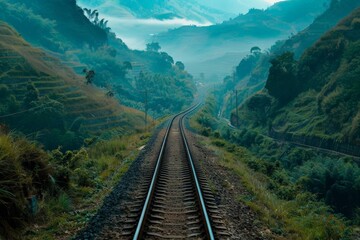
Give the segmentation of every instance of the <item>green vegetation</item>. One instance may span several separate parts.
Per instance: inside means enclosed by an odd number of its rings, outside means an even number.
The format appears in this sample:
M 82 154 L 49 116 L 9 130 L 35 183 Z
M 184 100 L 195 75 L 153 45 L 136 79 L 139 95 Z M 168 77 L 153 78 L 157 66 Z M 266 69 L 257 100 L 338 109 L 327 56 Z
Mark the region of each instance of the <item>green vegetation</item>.
M 166 105 L 158 107 L 159 102 L 155 100 L 156 107 L 150 106 L 150 113 L 154 118 L 179 111 L 192 102 L 196 89 L 191 76 L 184 69 L 180 69 L 174 65 L 174 60 L 166 52 L 159 52 L 160 48 L 159 44 L 149 44 L 149 51 L 132 51 L 107 27 L 107 20 L 99 18 L 99 11 L 89 9 L 82 9 L 76 5 L 76 1 L 70 0 L 63 1 L 57 0 L 48 0 L 45 5 L 41 0 L 31 1 L 17 0 L 10 3 L 6 1 L 0 1 L 0 5 L 3 10 L 3 20 L 15 27 L 24 38 L 31 43 L 57 53 L 60 58 L 70 67 L 74 68 L 77 73 L 81 73 L 84 68 L 93 70 L 96 74 L 91 81 L 95 86 L 106 88 L 121 103 L 144 111 L 144 101 L 134 83 L 142 72 L 160 79 L 159 83 L 165 83 L 164 79 L 171 79 L 172 86 L 177 86 L 170 88 L 161 85 L 162 95 L 169 96 Z M 181 101 L 176 101 L 178 95 Z M 30 29 L 37 29 L 35 33 Z
M 334 28 L 323 36 L 315 45 L 307 50 L 297 62 L 292 52 L 285 52 L 272 60 L 265 89 L 248 98 L 237 110 L 231 113 L 231 123 L 237 125 L 238 129 L 232 129 L 214 117 L 222 101 L 222 89 L 214 91 L 214 95 L 208 98 L 204 109 L 194 116 L 193 124 L 202 134 L 216 138 L 212 143 L 228 152 L 224 161 L 230 170 L 239 171 L 241 178 L 250 190 L 255 188 L 249 183 L 255 175 L 262 184 L 262 188 L 250 191 L 255 195 L 256 203 L 263 204 L 268 207 L 273 203 L 273 211 L 279 213 L 284 224 L 274 228 L 281 233 L 296 233 L 290 239 L 350 239 L 352 231 L 358 231 L 360 199 L 360 167 L 355 158 L 344 155 L 336 155 L 310 148 L 302 148 L 292 144 L 274 140 L 270 136 L 303 144 L 320 144 L 331 141 L 327 148 L 332 149 L 338 143 L 351 149 L 359 149 L 359 83 L 359 28 L 360 10 L 357 9 Z M 268 219 L 271 212 L 251 202 L 247 203 Z M 240 67 L 250 64 L 257 56 L 252 55 L 242 61 Z M 240 169 L 235 165 L 240 158 L 244 165 Z M 251 153 L 238 150 L 238 146 L 246 147 Z M 249 168 L 256 174 L 250 174 L 242 168 Z M 271 198 L 262 192 L 273 194 Z M 306 210 L 302 207 L 306 201 Z M 271 225 L 277 222 L 268 221 Z
M 61 145 L 64 150 L 72 150 L 80 148 L 84 143 L 84 139 L 95 135 L 100 131 L 115 131 L 119 134 L 124 134 L 141 130 L 143 118 L 139 112 L 121 107 L 114 99 L 110 99 L 104 92 L 92 86 L 86 85 L 87 80 L 76 75 L 73 71 L 62 64 L 58 59 L 51 57 L 40 50 L 32 47 L 20 37 L 17 32 L 6 24 L 1 22 L 0 27 L 1 38 L 0 43 L 1 64 L 0 87 L 1 96 L 0 107 L 0 121 L 12 129 L 20 131 L 29 137 L 39 141 L 48 149 L 54 149 Z
M 297 64 L 290 53 L 281 56 L 273 61 L 266 87 L 269 92 L 264 91 L 253 96 L 241 107 L 239 117 L 244 129 L 232 140 L 240 139 L 240 144 L 253 148 L 255 146 L 244 143 L 249 127 L 253 133 L 252 144 L 258 144 L 254 151 L 272 158 L 277 155 L 272 150 L 275 146 L 261 134 L 269 134 L 273 132 L 291 135 L 299 141 L 303 141 L 304 137 L 311 137 L 316 140 L 324 141 L 329 139 L 359 148 L 358 121 L 360 99 L 357 82 L 355 80 L 359 75 L 358 54 L 358 38 L 359 26 L 356 24 L 360 16 L 360 10 L 356 9 L 349 17 L 340 22 L 338 26 L 326 34 L 311 48 L 307 50 Z M 313 193 L 336 211 L 351 219 L 354 223 L 358 221 L 357 209 L 359 208 L 359 165 L 346 159 L 336 160 L 321 156 L 304 155 L 298 152 L 294 153 L 290 151 L 281 157 L 281 162 L 292 180 L 297 182 L 302 189 Z M 254 104 L 259 98 L 264 99 L 270 104 Z M 264 149 L 269 149 L 268 152 L 263 153 Z M 264 106 L 268 109 L 264 113 Z M 293 84 L 288 83 L 292 80 Z
M 219 104 L 214 97 L 209 96 L 203 108 L 191 118 L 191 126 L 205 136 L 210 137 L 205 144 L 207 146 L 211 145 L 220 160 L 220 165 L 237 174 L 246 188 L 250 191 L 250 195 L 239 196 L 240 201 L 244 202 L 257 212 L 273 233 L 280 235 L 285 239 L 351 239 L 351 233 L 357 230 L 356 225 L 359 221 L 358 213 L 360 192 L 359 184 L 360 168 L 350 157 L 340 157 L 320 152 L 316 150 L 302 148 L 289 144 L 278 142 L 250 128 L 232 129 L 226 123 L 216 119 L 214 115 Z
M 35 44 L 56 52 L 68 50 L 74 46 L 78 47 L 87 44 L 92 47 L 96 47 L 104 44 L 107 40 L 106 33 L 100 28 L 90 23 L 83 14 L 79 14 L 80 8 L 76 7 L 76 2 L 69 0 L 64 1 L 56 0 L 47 1 L 46 3 L 40 0 L 35 0 L 31 2 L 20 0 L 8 1 L 2 0 L 0 3 L 2 10 L 2 20 L 11 24 L 29 41 Z
M 242 59 L 236 68 L 232 78 L 228 77 L 224 79 L 223 89 L 224 93 L 220 93 L 223 97 L 223 116 L 230 117 L 231 111 L 235 108 L 232 102 L 234 98 L 233 90 L 238 89 L 238 101 L 239 105 L 245 101 L 249 96 L 263 89 L 267 82 L 269 74 L 269 70 L 271 66 L 270 62 L 287 52 L 294 52 L 294 59 L 297 61 L 305 51 L 308 48 L 314 44 L 325 32 L 330 30 L 333 27 L 343 18 L 349 14 L 360 5 L 359 1 L 355 0 L 332 0 L 328 9 L 318 17 L 314 21 L 310 26 L 296 34 L 285 40 L 277 41 L 271 48 L 269 52 L 263 51 L 256 54 L 251 54 Z M 299 80 L 301 83 L 305 76 L 301 76 Z M 291 86 L 290 90 L 297 87 Z M 287 94 L 285 90 L 283 94 Z M 294 93 L 288 94 L 293 95 L 297 92 Z M 294 16 L 299 13 L 298 11 Z
M 359 30 L 357 23 L 360 13 L 357 9 L 353 14 L 344 20 L 336 27 L 325 35 L 312 47 L 305 52 L 298 62 L 294 60 L 291 53 L 286 53 L 273 60 L 265 91 L 254 96 L 256 98 L 262 95 L 269 99 L 272 103 L 267 114 L 263 115 L 262 120 L 263 124 L 259 126 L 263 131 L 272 130 L 283 133 L 289 133 L 299 136 L 313 136 L 325 139 L 331 139 L 356 146 L 359 142 L 358 128 L 359 102 L 359 88 L 356 80 L 359 75 L 359 42 L 357 37 Z M 258 117 L 264 111 L 261 103 L 253 107 L 255 99 L 250 99 L 240 108 L 240 114 L 238 118 L 253 125 L 250 120 Z
M 272 65 L 269 71 L 269 75 L 265 87 L 269 92 L 269 94 L 273 96 L 277 99 L 282 103 L 286 103 L 293 99 L 297 94 L 298 89 L 300 88 L 299 84 L 295 75 L 297 71 L 296 66 L 296 62 L 292 53 L 288 52 L 270 61 Z M 254 108 L 253 106 L 249 106 L 249 108 Z
M 331 0 L 329 8 L 325 12 L 318 16 L 312 24 L 305 29 L 286 40 L 278 42 L 274 47 L 273 45 L 272 52 L 276 55 L 280 55 L 285 52 L 294 52 L 295 58 L 297 59 L 303 54 L 305 50 L 317 42 L 322 35 L 328 31 L 337 24 L 343 18 L 350 14 L 352 11 L 360 6 L 360 3 L 356 0 Z
M 114 138 L 108 141 L 100 141 L 87 148 L 73 151 L 64 151 L 60 148 L 47 153 L 36 145 L 23 138 L 14 137 L 10 135 L 0 134 L 0 178 L 0 234 L 8 239 L 53 239 L 57 236 L 67 237 L 82 227 L 101 204 L 103 198 L 110 192 L 112 187 L 119 181 L 137 155 L 139 147 L 145 144 L 150 135 L 137 135 Z M 35 229 L 33 225 L 38 225 Z
M 52 171 L 51 167 L 48 162 L 49 158 L 45 152 L 39 149 L 34 145 L 23 139 L 14 139 L 1 133 L 0 138 L 0 164 L 1 168 L 0 173 L 0 213 L 1 217 L 0 226 L 0 235 L 4 236 L 9 239 L 15 237 L 20 237 L 17 230 L 27 222 L 31 214 L 35 209 L 29 209 L 30 205 L 28 201 L 30 201 L 32 196 L 36 195 L 40 196 L 52 188 L 49 176 Z
M 204 143 L 208 146 L 212 143 L 212 149 L 216 152 L 219 159 L 219 164 L 239 176 L 241 182 L 250 193 L 247 195 L 238 195 L 239 200 L 250 206 L 256 212 L 260 215 L 261 219 L 269 228 L 276 239 L 349 239 L 349 233 L 350 229 L 346 227 L 346 221 L 339 216 L 332 213 L 331 209 L 323 203 L 317 201 L 316 196 L 299 189 L 298 184 L 290 181 L 287 176 L 284 170 L 276 164 L 270 165 L 266 162 L 256 157 L 245 149 L 226 142 L 222 140 L 214 140 Z M 219 143 L 222 142 L 221 147 Z

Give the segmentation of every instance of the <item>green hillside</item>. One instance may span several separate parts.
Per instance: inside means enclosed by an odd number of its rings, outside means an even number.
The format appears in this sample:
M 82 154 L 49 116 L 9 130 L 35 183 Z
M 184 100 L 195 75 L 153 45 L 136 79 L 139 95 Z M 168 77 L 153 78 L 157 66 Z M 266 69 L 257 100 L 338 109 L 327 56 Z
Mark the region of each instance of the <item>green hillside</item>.
M 0 22 L 0 66 L 1 70 L 0 81 L 1 96 L 0 111 L 1 122 L 41 141 L 49 148 L 57 147 L 58 143 L 66 148 L 75 148 L 82 145 L 84 137 L 89 133 L 94 134 L 109 130 L 117 130 L 123 134 L 135 131 L 141 128 L 139 123 L 143 116 L 138 112 L 120 106 L 117 101 L 105 96 L 106 92 L 85 84 L 85 78 L 77 75 L 59 60 L 40 49 L 34 48 L 21 38 L 19 34 L 5 23 Z
M 342 0 L 340 1 L 331 1 L 330 7 L 321 15 L 315 19 L 315 20 L 311 25 L 289 39 L 287 40 L 279 46 L 278 45 L 279 49 L 273 49 L 273 52 L 276 54 L 287 51 L 291 51 L 295 53 L 295 57 L 299 58 L 307 48 L 314 44 L 320 37 L 332 27 L 336 25 L 340 20 L 346 16 L 355 9 L 360 6 L 359 1 L 353 0 Z
M 314 136 L 333 139 L 339 141 L 359 145 L 360 138 L 359 133 L 359 101 L 360 93 L 358 77 L 359 73 L 359 37 L 360 31 L 359 24 L 360 10 L 358 9 L 349 17 L 339 23 L 336 27 L 326 34 L 312 47 L 306 51 L 297 62 L 292 53 L 286 53 L 272 60 L 272 64 L 264 92 L 250 98 L 242 108 L 247 110 L 251 116 L 251 112 L 257 113 L 259 106 L 266 102 L 261 109 L 268 108 L 263 118 L 263 127 L 267 128 L 269 124 L 277 131 L 302 135 Z M 250 121 L 255 124 L 260 122 Z
M 33 1 L 17 0 L 11 3 L 7 1 L 0 1 L 0 5 L 3 9 L 0 18 L 14 27 L 30 43 L 56 53 L 58 57 L 62 59 L 66 65 L 75 69 L 78 74 L 85 68 L 94 70 L 96 74 L 94 80 L 94 84 L 113 92 L 116 98 L 123 104 L 145 111 L 144 96 L 141 92 L 147 91 L 155 94 L 148 97 L 149 104 L 148 109 L 150 114 L 157 117 L 178 111 L 192 102 L 195 92 L 195 86 L 191 76 L 183 69 L 178 69 L 173 58 L 164 52 L 148 51 L 132 51 L 107 27 L 105 19 L 92 18 L 82 9 L 76 5 L 76 1 L 70 0 L 62 1 L 54 0 L 46 1 L 45 5 L 42 1 Z M 140 78 L 140 71 L 161 84 L 155 88 L 150 83 L 148 89 L 138 88 L 135 82 Z M 167 105 L 161 105 L 159 98 L 166 100 Z M 173 95 L 180 96 L 177 100 Z M 36 33 L 29 29 L 36 29 Z
M 353 159 L 360 156 L 360 84 L 359 80 L 360 72 L 359 64 L 360 48 L 360 8 L 357 8 L 354 12 L 344 19 L 334 28 L 325 34 L 297 60 L 292 52 L 287 52 L 272 60 L 268 78 L 264 89 L 251 97 L 236 111 L 232 112 L 231 123 L 243 130 L 235 139 L 249 147 L 272 163 L 278 160 L 288 176 L 305 191 L 313 193 L 338 213 L 342 214 L 352 221 L 351 224 L 356 224 L 358 220 L 357 210 L 359 206 L 360 191 L 359 186 L 359 162 Z M 324 157 L 317 155 L 300 155 L 290 147 L 275 157 L 276 148 L 281 148 L 281 144 L 277 144 L 273 139 L 302 146 L 309 146 L 313 149 L 329 150 L 341 155 Z
M 92 47 L 97 47 L 106 43 L 108 38 L 105 31 L 98 26 L 92 25 L 82 13 L 82 9 L 76 6 L 76 1 L 68 0 L 63 1 L 59 0 L 43 1 L 38 0 L 32 1 L 17 0 L 11 1 L 1 0 L 0 4 L 2 11 L 0 15 L 1 20 L 6 21 L 18 30 L 27 41 L 50 50 L 58 52 L 62 52 L 75 47 L 82 47 L 85 43 Z
M 327 31 L 333 27 L 343 18 L 349 14 L 356 8 L 360 6 L 360 2 L 356 0 L 346 0 L 344 1 L 332 1 L 331 5 L 325 12 L 315 19 L 311 25 L 302 31 L 287 40 L 279 41 L 273 46 L 271 47 L 270 52 L 253 53 L 241 60 L 235 70 L 234 77 L 231 81 L 225 79 L 224 85 L 225 91 L 236 89 L 239 91 L 239 104 L 252 94 L 262 89 L 265 85 L 269 73 L 270 63 L 271 59 L 287 51 L 294 52 L 296 60 L 303 54 L 305 50 L 311 46 Z M 224 116 L 229 116 L 231 110 L 235 106 L 230 106 L 229 102 L 225 101 L 224 106 Z M 234 98 L 234 94 L 232 92 L 228 92 L 226 98 Z
M 272 218 L 268 216 L 269 212 L 285 211 L 283 215 L 279 213 L 275 218 L 274 225 L 286 239 L 358 239 L 359 235 L 360 171 L 359 163 L 360 149 L 360 84 L 359 80 L 360 72 L 359 64 L 360 48 L 360 8 L 357 8 L 332 29 L 326 33 L 297 60 L 294 53 L 286 52 L 272 59 L 265 88 L 252 95 L 236 109 L 232 108 L 230 124 L 218 117 L 219 107 L 221 107 L 223 90 L 221 87 L 216 88 L 203 107 L 193 118 L 193 126 L 202 134 L 209 137 L 213 144 L 229 153 L 235 153 L 235 160 L 230 165 L 230 169 L 236 168 L 236 163 L 241 162 L 256 173 L 250 175 L 251 183 L 255 178 L 264 183 L 264 189 L 258 190 L 251 184 L 250 190 L 256 196 L 243 200 L 270 222 Z M 256 59 L 262 57 L 255 52 L 241 64 L 243 68 L 256 66 Z M 228 100 L 229 109 L 234 105 L 234 98 Z M 233 170 L 241 177 L 245 175 L 239 170 Z M 236 152 L 238 148 L 243 149 L 247 154 Z M 227 78 L 225 82 L 230 86 L 232 78 Z M 274 193 L 275 198 L 267 199 L 264 195 L 269 196 Z M 284 224 L 279 223 L 279 219 L 283 219 Z M 228 164 L 232 160 L 223 160 Z M 256 203 L 260 203 L 260 208 Z

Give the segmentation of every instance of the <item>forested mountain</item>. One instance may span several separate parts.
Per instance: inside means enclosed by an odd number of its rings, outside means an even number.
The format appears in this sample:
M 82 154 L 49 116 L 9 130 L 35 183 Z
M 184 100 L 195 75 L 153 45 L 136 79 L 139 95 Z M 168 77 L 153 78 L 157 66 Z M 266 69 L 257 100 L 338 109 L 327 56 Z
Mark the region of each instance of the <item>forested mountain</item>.
M 21 0 L 7 1 L 2 0 L 0 3 L 3 10 L 0 16 L 2 20 L 6 21 L 13 25 L 26 39 L 54 51 L 63 51 L 73 47 L 81 47 L 85 44 L 94 47 L 100 46 L 107 42 L 106 32 L 98 26 L 91 23 L 87 19 L 80 8 L 76 6 L 76 1 L 67 0 L 63 1 L 59 0 L 46 1 L 46 2 L 40 0 L 28 1 Z
M 63 64 L 56 58 L 39 49 L 33 47 L 28 43 L 13 29 L 4 22 L 0 22 L 0 66 L 1 70 L 0 79 L 0 117 L 2 126 L 10 130 L 20 131 L 29 137 L 39 141 L 49 149 L 57 148 L 60 144 L 64 150 L 77 148 L 83 145 L 84 139 L 100 132 L 113 131 L 123 134 L 133 132 L 139 129 L 138 123 L 142 121 L 143 117 L 140 113 L 120 106 L 117 101 L 106 96 L 106 92 L 100 90 L 95 87 L 86 84 L 86 79 L 77 75 L 69 68 Z
M 334 26 L 343 18 L 356 8 L 360 6 L 359 1 L 353 0 L 349 0 L 345 1 L 343 0 L 338 1 L 331 1 L 329 8 L 325 12 L 315 19 L 313 23 L 302 31 L 295 35 L 278 45 L 278 49 L 275 47 L 273 50 L 274 54 L 278 54 L 286 51 L 290 51 L 294 52 L 296 58 L 299 58 L 306 49 L 317 41 L 323 33 L 324 33 Z
M 265 90 L 251 97 L 241 108 L 239 117 L 242 124 L 261 127 L 265 130 L 272 129 L 279 132 L 305 136 L 314 136 L 326 139 L 330 139 L 356 145 L 360 144 L 359 120 L 360 86 L 358 77 L 360 73 L 359 64 L 360 9 L 357 9 L 348 17 L 340 22 L 334 29 L 322 36 L 320 40 L 303 54 L 300 59 L 296 60 L 293 53 L 286 52 L 272 60 L 268 78 L 265 86 Z M 231 120 L 235 123 L 236 116 L 234 114 Z
M 86 12 L 76 5 L 76 1 L 71 0 L 61 1 L 54 0 L 48 1 L 31 1 L 17 0 L 13 2 L 2 0 L 0 3 L 3 10 L 0 18 L 12 25 L 31 43 L 57 53 L 60 58 L 79 73 L 84 68 L 95 70 L 94 84 L 110 91 L 124 104 L 144 111 L 145 91 L 149 92 L 148 108 L 151 115 L 158 116 L 179 110 L 192 101 L 195 89 L 191 76 L 183 69 L 179 69 L 171 56 L 164 52 L 152 51 L 133 51 L 128 49 L 126 45 L 111 32 L 106 20 L 98 18 L 98 12 L 93 10 Z M 140 86 L 137 82 L 146 81 L 144 76 L 158 83 L 156 87 L 150 84 L 144 90 L 144 85 Z M 172 98 L 171 94 L 179 95 L 179 98 Z M 166 106 L 161 104 L 166 102 Z
M 284 237 L 288 239 L 358 239 L 359 235 L 358 227 L 359 217 L 357 210 L 360 206 L 360 169 L 358 160 L 360 155 L 360 79 L 360 8 L 356 7 L 334 27 L 324 34 L 298 58 L 291 52 L 283 52 L 271 60 L 268 77 L 265 83 L 265 88 L 252 95 L 236 109 L 234 103 L 236 93 L 232 94 L 227 104 L 232 106 L 231 125 L 219 118 L 218 111 L 222 104 L 223 90 L 220 86 L 213 90 L 202 110 L 197 113 L 195 119 L 202 134 L 214 138 L 217 146 L 226 146 L 230 153 L 240 145 L 251 152 L 251 156 L 246 156 L 245 165 L 255 172 L 251 177 L 258 173 L 266 179 L 264 183 L 266 190 L 275 194 L 275 209 L 279 209 L 282 200 L 286 202 L 286 218 L 296 226 L 295 232 L 305 231 L 293 237 Z M 242 69 L 256 68 L 256 61 L 250 61 L 261 56 L 258 49 L 253 49 L 253 55 L 241 63 Z M 339 6 L 343 6 L 342 11 L 350 1 L 335 1 L 330 13 L 336 5 L 341 14 Z M 319 225 L 320 219 L 330 219 L 331 224 L 326 220 L 326 230 Z M 326 210 L 328 217 L 319 217 L 320 209 Z M 312 209 L 312 201 L 316 201 L 314 209 L 306 213 L 304 209 Z M 339 224 L 338 219 L 347 221 L 344 225 Z M 231 78 L 225 80 L 231 88 Z M 264 210 L 259 211 L 265 215 Z M 249 202 L 253 203 L 253 197 Z
M 291 0 L 277 3 L 265 10 L 252 9 L 246 14 L 242 14 L 235 18 L 216 25 L 206 27 L 186 26 L 153 36 L 168 52 L 177 57 L 181 57 L 184 61 L 192 63 L 191 71 L 198 73 L 204 69 L 199 63 L 221 56 L 227 53 L 236 53 L 240 56 L 244 56 L 254 45 L 264 49 L 269 48 L 271 44 L 277 40 L 282 39 L 294 34 L 308 26 L 311 22 L 327 8 L 329 4 L 329 0 L 316 1 L 306 0 Z M 206 67 L 213 70 L 208 70 L 208 75 L 215 74 L 223 74 L 231 70 L 231 65 L 224 69 L 218 67 L 209 63 Z M 197 61 L 192 60 L 194 55 L 198 56 Z M 232 57 L 231 61 L 236 61 Z M 233 62 L 233 65 L 237 64 Z
M 232 124 L 237 125 L 242 131 L 237 140 L 248 146 L 253 146 L 257 151 L 268 156 L 274 148 L 274 139 L 358 156 L 360 144 L 360 84 L 359 80 L 360 72 L 360 7 L 351 13 L 334 28 L 325 34 L 297 60 L 292 52 L 285 52 L 272 60 L 268 78 L 266 82 L 265 89 L 252 96 L 236 110 L 232 111 L 231 120 Z M 360 169 L 357 162 L 349 159 L 329 158 L 309 156 L 302 157 L 293 152 L 282 154 L 279 158 L 282 166 L 290 177 L 304 190 L 316 194 L 317 198 L 321 199 L 339 213 L 356 222 L 358 218 L 356 211 L 359 206 L 360 192 L 359 183 Z M 268 161 L 273 161 L 271 156 Z
M 332 1 L 330 6 L 325 12 L 315 19 L 311 25 L 302 31 L 288 39 L 279 41 L 273 46 L 271 47 L 270 52 L 255 51 L 244 58 L 241 61 L 237 66 L 232 76 L 224 79 L 224 89 L 229 92 L 225 98 L 225 100 L 223 112 L 226 117 L 234 107 L 229 104 L 228 100 L 232 100 L 229 98 L 234 98 L 233 90 L 238 88 L 238 100 L 239 104 L 252 94 L 262 89 L 265 85 L 269 73 L 270 63 L 271 59 L 287 51 L 295 52 L 295 58 L 297 59 L 302 55 L 304 51 L 312 45 L 327 31 L 333 27 L 343 18 L 356 8 L 360 6 L 360 2 L 357 0 L 344 0 L 340 1 Z
M 108 154 L 102 149 L 93 152 L 102 154 L 91 159 L 90 146 L 106 146 L 104 142 L 117 135 L 112 151 L 124 151 L 127 147 L 121 141 L 119 136 L 134 134 L 143 130 L 143 113 L 139 111 L 122 106 L 105 92 L 87 83 L 91 78 L 88 71 L 86 77 L 75 74 L 72 69 L 63 64 L 60 60 L 43 50 L 32 46 L 21 37 L 14 29 L 4 22 L 0 20 L 0 220 L 0 239 L 29 239 L 37 230 L 27 233 L 27 228 L 33 224 L 47 224 L 51 230 L 51 220 L 58 226 L 65 212 L 68 212 L 76 201 L 84 201 L 89 195 L 101 190 L 115 170 L 116 163 L 120 162 L 122 157 L 115 158 L 113 154 Z M 42 235 L 37 239 L 44 239 L 55 236 L 53 232 L 46 237 Z M 127 144 L 131 137 L 127 137 Z

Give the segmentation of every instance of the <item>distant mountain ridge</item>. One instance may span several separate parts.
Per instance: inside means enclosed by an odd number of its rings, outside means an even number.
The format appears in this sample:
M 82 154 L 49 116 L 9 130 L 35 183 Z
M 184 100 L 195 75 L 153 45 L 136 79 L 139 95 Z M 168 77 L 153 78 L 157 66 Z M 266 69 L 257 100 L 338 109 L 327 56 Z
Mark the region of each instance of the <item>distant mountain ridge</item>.
M 252 46 L 256 45 L 263 49 L 269 48 L 272 44 L 278 40 L 286 38 L 294 34 L 310 25 L 316 17 L 324 12 L 330 3 L 330 0 L 322 0 L 318 1 L 308 0 L 291 0 L 289 1 L 279 2 L 264 10 L 256 9 L 252 9 L 246 14 L 242 14 L 235 18 L 219 24 L 204 27 L 188 26 L 172 29 L 168 31 L 154 36 L 153 40 L 159 42 L 167 52 L 179 59 L 184 59 L 185 63 L 189 62 L 193 65 L 203 65 L 204 64 L 192 61 L 195 55 L 202 62 L 230 53 L 238 53 L 247 54 Z M 219 68 L 212 64 L 207 65 L 212 74 L 224 75 L 224 72 L 230 72 L 233 65 L 238 64 L 235 62 L 225 69 Z

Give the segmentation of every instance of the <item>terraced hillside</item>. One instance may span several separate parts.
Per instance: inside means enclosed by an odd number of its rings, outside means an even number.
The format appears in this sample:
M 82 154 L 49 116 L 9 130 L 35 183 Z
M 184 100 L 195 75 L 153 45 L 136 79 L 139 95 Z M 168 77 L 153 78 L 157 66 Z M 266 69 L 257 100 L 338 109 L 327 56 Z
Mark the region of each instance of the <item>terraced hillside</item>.
M 140 129 L 139 123 L 142 118 L 141 113 L 119 105 L 117 101 L 105 96 L 106 92 L 100 90 L 90 85 L 85 85 L 85 78 L 77 75 L 69 68 L 62 64 L 61 61 L 40 49 L 34 48 L 29 44 L 13 29 L 3 22 L 0 22 L 0 85 L 5 85 L 18 101 L 22 101 L 25 97 L 29 83 L 33 84 L 37 90 L 40 97 L 46 95 L 64 105 L 66 117 L 66 122 L 69 126 L 76 120 L 81 123 L 80 131 L 96 134 L 106 130 L 118 130 L 123 133 Z M 11 126 L 13 122 L 26 117 L 27 112 L 34 109 L 20 109 L 20 111 L 12 112 L 6 116 L 0 117 L 0 122 L 5 122 Z M 46 107 L 46 103 L 42 107 Z

